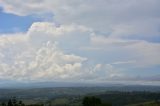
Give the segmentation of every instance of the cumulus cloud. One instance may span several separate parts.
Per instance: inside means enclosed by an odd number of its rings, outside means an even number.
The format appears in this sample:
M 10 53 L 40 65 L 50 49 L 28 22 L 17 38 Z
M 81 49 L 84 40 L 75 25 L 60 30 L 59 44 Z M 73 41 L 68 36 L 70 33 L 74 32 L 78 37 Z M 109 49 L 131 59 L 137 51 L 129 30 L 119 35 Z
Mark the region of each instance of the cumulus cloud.
M 79 56 L 75 54 L 71 54 L 67 53 L 61 49 L 57 43 L 58 39 L 60 39 L 66 36 L 72 36 L 76 33 L 75 37 L 76 36 L 82 33 L 93 33 L 91 30 L 81 26 L 71 25 L 67 27 L 68 26 L 54 26 L 54 24 L 46 22 L 37 22 L 32 25 L 26 33 L 22 33 L 2 35 L 0 37 L 0 42 L 1 40 L 0 47 L 0 78 L 2 79 L 6 79 L 24 81 L 70 81 L 75 80 L 73 81 L 80 80 L 78 81 L 85 80 L 95 80 L 100 77 L 105 77 L 109 76 L 115 72 L 111 68 L 111 66 L 107 65 L 106 66 L 98 64 L 92 67 L 84 64 L 88 61 L 90 61 L 85 57 Z M 78 42 L 82 43 L 83 39 L 81 42 L 81 40 Z M 104 76 L 100 76 L 103 74 L 104 72 Z
M 112 39 L 98 36 L 94 31 L 89 28 L 83 26 L 75 25 L 68 25 L 56 26 L 55 24 L 47 22 L 37 22 L 32 24 L 27 33 L 19 33 L 13 34 L 1 35 L 0 40 L 1 41 L 0 46 L 0 68 L 1 70 L 0 75 L 1 79 L 7 79 L 23 81 L 73 81 L 71 80 L 78 81 L 92 81 L 96 82 L 103 81 L 110 81 L 125 78 L 127 78 L 126 74 L 123 71 L 126 69 L 122 66 L 125 64 L 137 65 L 137 67 L 148 66 L 152 66 L 156 65 L 160 63 L 158 56 L 159 44 L 150 43 L 139 40 L 133 40 Z M 91 48 L 100 48 L 104 49 L 105 55 L 97 56 L 107 59 L 106 55 L 112 57 L 113 59 L 115 55 L 119 55 L 120 52 L 127 56 L 121 60 L 113 61 L 108 61 L 109 65 L 104 62 L 98 61 L 94 58 L 90 59 L 87 55 L 81 56 L 72 53 L 72 51 L 68 53 L 63 49 L 67 47 L 69 42 L 71 46 L 72 45 L 77 45 L 70 48 L 73 49 L 78 50 L 82 47 L 85 47 L 86 45 Z M 83 42 L 87 40 L 88 43 L 84 46 Z M 108 55 L 108 51 L 111 51 L 113 55 Z M 89 54 L 94 54 L 100 51 L 95 51 Z M 84 50 L 79 51 L 86 53 L 88 52 Z M 89 63 L 95 61 L 94 65 Z M 62 43 L 64 47 L 60 47 L 61 43 Z M 133 59 L 137 61 L 129 61 Z M 75 39 L 79 39 L 74 42 Z
M 68 27 L 68 29 L 63 28 L 63 26 L 61 27 L 50 26 L 52 25 L 48 23 L 34 23 L 31 27 L 27 33 L 23 33 L 11 35 L 4 35 L 0 37 L 0 70 L 1 68 L 0 77 L 2 78 L 20 80 L 54 80 L 66 78 L 71 78 L 81 71 L 82 65 L 83 62 L 87 60 L 87 58 L 79 56 L 72 54 L 67 54 L 62 51 L 62 50 L 58 49 L 56 42 L 55 44 L 55 39 L 59 34 L 63 34 L 63 37 L 66 33 L 73 32 L 73 30 L 80 30 L 77 28 L 73 29 L 73 28 Z M 55 29 L 53 30 L 50 29 Z
M 3 12 L 15 14 L 21 16 L 33 15 L 34 16 L 44 18 L 44 20 L 50 18 L 49 22 L 34 22 L 27 32 L 4 35 L 6 34 L 0 36 L 0 66 L 1 70 L 0 75 L 1 78 L 25 80 L 77 80 L 89 80 L 100 81 L 115 79 L 117 80 L 123 78 L 129 79 L 123 70 L 131 70 L 136 67 L 138 73 L 139 70 L 146 68 L 152 68 L 160 65 L 160 61 L 159 54 L 160 50 L 159 37 L 160 14 L 159 0 L 84 0 L 68 0 L 70 1 L 62 0 L 29 0 L 25 1 L 19 0 L 0 0 L 0 3 L 3 9 Z

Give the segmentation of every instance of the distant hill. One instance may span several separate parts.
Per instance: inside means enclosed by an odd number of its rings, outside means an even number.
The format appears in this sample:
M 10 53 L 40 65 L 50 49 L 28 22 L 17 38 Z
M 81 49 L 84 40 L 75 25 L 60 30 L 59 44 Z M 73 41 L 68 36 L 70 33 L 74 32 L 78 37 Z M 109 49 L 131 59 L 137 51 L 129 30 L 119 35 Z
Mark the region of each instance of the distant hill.
M 93 87 L 106 88 L 107 90 L 124 91 L 144 91 L 144 90 L 148 91 L 152 91 L 157 92 L 155 91 L 160 91 L 160 86 L 144 85 L 130 85 L 118 84 L 102 83 L 94 83 L 78 82 L 30 82 L 26 83 L 28 82 L 25 82 L 21 83 L 23 82 L 4 81 L 0 81 L 0 89 L 24 89 L 41 88 L 47 88 L 64 87 Z
M 142 86 L 134 85 L 130 86 L 114 85 L 106 86 L 100 87 L 102 86 L 88 87 L 80 87 L 76 86 L 72 87 L 43 87 L 35 85 L 35 87 L 27 87 L 23 86 L 23 88 L 19 87 L 21 88 L 1 88 L 0 91 L 0 98 L 7 98 L 13 96 L 19 97 L 22 98 L 39 97 L 48 98 L 55 97 L 63 95 L 72 95 L 70 96 L 77 95 L 85 95 L 91 93 L 103 93 L 109 91 L 126 91 L 124 92 L 131 91 L 143 91 L 156 92 L 160 92 L 160 86 Z

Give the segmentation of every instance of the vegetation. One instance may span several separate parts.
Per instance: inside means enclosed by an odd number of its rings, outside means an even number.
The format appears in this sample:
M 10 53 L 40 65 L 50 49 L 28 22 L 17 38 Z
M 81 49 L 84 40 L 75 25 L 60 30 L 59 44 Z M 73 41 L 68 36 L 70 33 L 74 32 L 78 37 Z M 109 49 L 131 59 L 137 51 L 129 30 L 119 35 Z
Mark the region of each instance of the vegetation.
M 83 103 L 82 101 L 83 106 L 113 106 L 111 104 L 107 103 L 102 103 L 101 99 L 93 96 L 87 96 L 83 98 Z
M 85 98 L 84 96 L 83 102 L 83 106 L 96 106 L 101 104 L 101 100 L 100 99 L 93 96 L 90 97 L 86 96 Z
M 97 92 L 92 92 L 94 93 L 89 92 L 89 88 L 85 88 L 83 89 L 77 88 L 77 92 L 76 93 L 76 88 L 64 88 L 58 89 L 57 87 L 57 89 L 53 91 L 52 89 L 40 89 L 24 90 L 17 89 L 16 92 L 11 92 L 11 90 L 7 90 L 5 91 L 5 92 L 0 92 L 0 106 L 160 106 L 160 92 L 140 91 L 104 91 L 104 88 L 100 88 L 100 90 L 97 88 L 92 89 L 92 91 L 96 91 L 97 89 Z M 80 93 L 80 91 L 82 92 L 84 93 Z M 8 94 L 7 92 L 6 91 L 8 91 Z
M 3 102 L 0 104 L 3 106 L 25 106 L 25 104 L 21 101 L 16 101 L 18 100 L 14 97 L 10 99 L 9 99 L 7 103 Z
M 24 104 L 21 100 L 19 101 L 15 98 L 17 97 L 11 97 L 13 98 L 9 99 L 7 103 L 6 102 L 2 102 L 1 105 L 2 106 L 45 106 L 42 104 L 32 104 L 28 105 Z
M 152 93 L 154 92 L 145 92 L 147 91 L 139 92 L 121 92 L 113 91 L 115 92 L 111 91 L 113 92 L 108 92 L 100 94 L 95 95 L 103 100 L 102 101 L 102 102 L 106 102 L 107 101 L 111 103 L 112 103 L 113 106 L 122 106 L 130 104 L 134 104 L 144 102 L 152 101 L 156 101 L 160 100 L 160 93 L 156 92 Z
M 68 100 L 70 99 L 65 98 L 61 98 L 53 100 L 47 101 L 49 102 L 42 103 L 38 102 L 40 103 L 36 103 L 26 104 L 21 101 L 19 101 L 14 97 L 10 99 L 6 102 L 2 102 L 0 106 L 160 106 L 160 102 L 159 100 L 153 101 L 144 102 L 135 104 L 131 103 L 133 104 L 124 105 L 126 104 L 120 104 L 116 103 L 118 104 L 111 103 L 104 101 L 101 100 L 101 98 L 94 96 L 85 96 L 82 100 L 81 98 L 81 102 L 73 101 L 76 103 L 74 103 L 70 101 Z M 118 101 L 114 101 L 115 103 Z

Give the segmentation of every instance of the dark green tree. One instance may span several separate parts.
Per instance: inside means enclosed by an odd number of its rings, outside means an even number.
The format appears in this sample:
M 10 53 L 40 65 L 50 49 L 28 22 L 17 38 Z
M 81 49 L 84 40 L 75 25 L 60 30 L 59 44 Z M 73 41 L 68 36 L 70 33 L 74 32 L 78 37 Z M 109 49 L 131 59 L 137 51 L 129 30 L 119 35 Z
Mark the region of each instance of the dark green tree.
M 6 106 L 13 106 L 12 100 L 10 99 L 9 98 L 8 105 Z
M 6 106 L 6 104 L 7 103 L 3 102 L 2 101 L 1 106 Z
M 92 96 L 89 97 L 89 96 L 85 97 L 84 96 L 83 102 L 83 106 L 99 106 L 101 104 L 101 100 L 99 98 Z
M 25 104 L 21 101 L 19 101 L 18 106 L 25 106 Z
M 87 96 L 83 98 L 83 103 L 82 101 L 83 106 L 112 106 L 112 104 L 108 103 L 102 103 L 100 98 L 92 96 Z
M 15 98 L 17 97 L 14 97 L 8 100 L 8 105 L 5 106 L 25 106 L 25 104 L 21 101 L 19 101 Z M 3 106 L 4 106 L 4 105 L 3 104 Z
M 13 106 L 18 106 L 16 97 L 14 97 L 13 96 L 12 101 Z

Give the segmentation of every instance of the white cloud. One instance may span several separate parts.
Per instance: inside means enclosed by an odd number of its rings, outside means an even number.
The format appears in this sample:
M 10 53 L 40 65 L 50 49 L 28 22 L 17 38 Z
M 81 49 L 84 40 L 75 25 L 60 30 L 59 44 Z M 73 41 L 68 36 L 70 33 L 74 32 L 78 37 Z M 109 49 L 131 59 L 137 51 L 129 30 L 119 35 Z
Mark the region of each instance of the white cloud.
M 64 36 L 69 33 L 74 31 L 75 30 L 79 30 L 78 28 L 83 29 L 79 31 L 81 31 L 84 29 L 80 27 L 75 28 L 71 26 L 67 27 L 56 27 L 51 25 L 53 24 L 45 23 L 34 23 L 31 27 L 27 33 L 13 34 L 0 36 L 0 68 L 1 72 L 0 73 L 0 77 L 5 79 L 24 80 L 54 80 L 69 79 L 75 77 L 76 74 L 80 73 L 82 66 L 83 62 L 87 60 L 87 58 L 82 57 L 72 54 L 67 54 L 58 48 L 55 42 L 55 38 L 60 35 L 59 34 Z
M 133 80 L 137 77 L 129 78 L 124 74 L 123 70 L 129 70 L 136 67 L 139 71 L 143 68 L 151 68 L 160 65 L 160 60 L 159 56 L 160 48 L 160 44 L 153 42 L 159 38 L 160 10 L 159 6 L 160 2 L 159 0 L 87 0 L 68 0 L 70 1 L 62 0 L 29 0 L 25 1 L 19 0 L 0 0 L 0 2 L 4 12 L 10 13 L 22 16 L 33 15 L 40 17 L 52 19 L 51 22 L 39 22 L 33 23 L 26 33 L 23 33 L 0 36 L 0 69 L 1 67 L 0 77 L 2 78 L 24 80 L 75 80 L 110 81 L 108 80 L 129 79 Z M 46 15 L 51 14 L 51 16 Z
M 0 71 L 1 69 L 0 76 L 1 79 L 8 79 L 24 81 L 86 81 L 109 81 L 128 78 L 124 71 L 126 68 L 120 65 L 129 64 L 138 67 L 151 67 L 160 64 L 160 58 L 158 58 L 160 47 L 158 43 L 151 43 L 141 40 L 127 40 L 116 38 L 108 38 L 104 36 L 96 35 L 92 29 L 74 24 L 57 26 L 52 23 L 46 22 L 37 22 L 32 25 L 26 33 L 21 33 L 2 35 L 0 37 Z M 106 55 L 95 55 L 99 58 L 103 58 L 109 62 L 96 61 L 96 57 L 92 58 L 88 58 L 88 56 L 84 54 L 88 52 L 80 49 L 86 46 L 86 45 L 91 48 L 99 48 L 99 51 L 90 51 L 89 50 L 89 55 L 99 52 L 104 52 Z M 115 61 L 114 62 L 114 57 L 120 54 L 124 54 L 125 55 Z M 70 47 L 71 52 L 67 52 L 63 49 L 68 47 Z M 74 54 L 72 50 L 80 51 L 80 53 Z M 73 45 L 77 45 L 73 47 L 68 46 L 68 44 Z M 59 46 L 63 43 L 63 47 Z M 104 51 L 100 51 L 102 47 Z M 84 56 L 80 56 L 82 52 Z M 111 55 L 107 53 L 111 51 Z M 89 63 L 96 62 L 93 64 Z
M 131 60 L 129 61 L 118 61 L 111 64 L 117 65 L 126 64 L 132 64 L 136 62 L 135 60 Z
M 32 25 L 28 31 L 29 32 L 23 33 L 1 35 L 0 38 L 1 43 L 0 44 L 0 78 L 2 79 L 6 79 L 24 81 L 80 81 L 86 80 L 90 81 L 95 80 L 98 78 L 105 77 L 112 78 L 113 74 L 117 75 L 116 74 L 116 73 L 111 65 L 105 65 L 101 64 L 98 68 L 98 65 L 92 67 L 88 65 L 84 64 L 89 60 L 85 57 L 80 56 L 73 54 L 65 53 L 62 48 L 59 48 L 57 41 L 67 36 L 74 36 L 78 37 L 82 35 L 83 34 L 87 35 L 87 39 L 93 32 L 91 30 L 82 26 L 70 25 L 55 26 L 51 23 L 45 22 L 37 22 Z M 79 42 L 81 43 L 84 41 L 79 39 L 78 43 Z M 72 42 L 72 39 L 70 39 L 69 42 Z M 59 44 L 62 42 L 58 42 Z M 65 39 L 62 40 L 65 41 Z M 67 41 L 66 44 L 68 43 Z M 103 77 L 102 75 L 103 72 Z
M 104 33 L 108 36 L 117 37 L 134 37 L 137 39 L 141 38 L 146 39 L 159 36 L 159 26 L 160 22 L 159 20 L 160 16 L 159 12 L 160 12 L 159 4 L 160 4 L 159 0 L 140 0 L 142 1 L 134 0 L 88 0 L 84 1 L 80 0 L 71 0 L 67 1 L 63 0 L 40 0 L 42 1 L 34 0 L 36 1 L 30 0 L 25 1 L 19 0 L 14 0 L 14 2 L 11 0 L 1 0 L 0 2 L 5 12 L 12 13 L 18 15 L 37 15 L 41 17 L 46 16 L 46 18 L 50 17 L 45 14 L 54 14 L 53 20 L 61 24 L 69 24 L 74 23 L 93 28 L 95 30 L 99 32 Z

